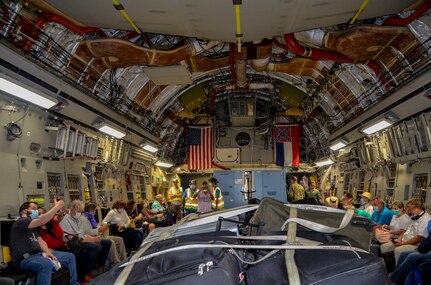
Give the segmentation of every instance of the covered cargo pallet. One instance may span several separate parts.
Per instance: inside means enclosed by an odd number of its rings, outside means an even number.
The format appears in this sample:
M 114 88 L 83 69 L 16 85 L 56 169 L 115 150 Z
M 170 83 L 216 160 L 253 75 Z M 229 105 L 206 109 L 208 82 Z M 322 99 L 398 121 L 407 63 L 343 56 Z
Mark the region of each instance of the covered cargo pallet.
M 157 238 L 143 244 L 139 251 L 127 261 L 95 279 L 93 284 L 188 284 L 218 284 L 339 284 L 347 279 L 350 284 L 389 284 L 388 277 L 383 260 L 367 252 L 369 244 L 371 224 L 359 217 L 353 216 L 353 212 L 331 210 L 325 207 L 287 205 L 272 199 L 264 199 L 251 220 L 261 230 L 255 231 L 263 234 L 246 236 L 230 231 L 216 231 L 178 236 L 173 234 L 182 227 L 187 227 L 187 222 L 165 229 Z M 222 215 L 226 211 L 196 219 L 201 227 L 206 220 L 213 221 L 215 215 Z M 238 218 L 240 224 L 243 219 Z M 188 232 L 193 231 L 192 226 Z

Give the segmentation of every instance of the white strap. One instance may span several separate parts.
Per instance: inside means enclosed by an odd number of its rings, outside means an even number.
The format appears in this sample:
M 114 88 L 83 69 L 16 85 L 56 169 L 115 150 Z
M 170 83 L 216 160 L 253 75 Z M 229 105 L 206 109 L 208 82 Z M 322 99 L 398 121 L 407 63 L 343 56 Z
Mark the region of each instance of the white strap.
M 244 240 L 262 240 L 271 241 L 269 240 L 278 241 L 286 241 L 286 236 L 284 235 L 267 235 L 263 236 L 221 236 L 221 238 L 226 238 Z M 318 245 L 323 243 L 299 237 L 296 237 L 296 241 L 292 243 L 297 243 L 303 245 Z
M 333 245 L 309 246 L 299 245 L 295 244 L 291 245 L 290 244 L 282 245 L 249 245 L 227 244 L 188 244 L 174 247 L 152 253 L 138 258 L 130 261 L 119 266 L 120 267 L 126 267 L 135 263 L 149 259 L 172 252 L 200 248 L 216 248 L 239 249 L 249 249 L 272 250 L 276 249 L 283 250 L 303 250 L 307 249 L 320 250 L 336 250 L 357 252 L 368 253 L 368 252 L 362 249 L 354 247 L 349 246 Z
M 350 222 L 354 214 L 354 209 L 350 209 L 346 211 L 346 212 L 338 228 L 331 227 L 314 222 L 300 218 L 291 218 L 287 219 L 283 225 L 282 224 L 281 230 L 284 230 L 287 224 L 294 222 L 312 230 L 323 233 L 333 233 L 337 231 L 346 227 Z
M 285 258 L 286 268 L 288 276 L 289 284 L 294 285 L 299 285 L 301 284 L 300 279 L 298 268 L 295 261 L 294 257 L 295 253 L 295 250 L 285 250 Z M 294 222 L 290 222 L 288 226 L 287 237 L 286 236 L 287 243 L 292 243 L 296 241 L 297 224 Z M 291 208 L 290 211 L 290 215 L 293 219 L 297 217 L 297 208 Z

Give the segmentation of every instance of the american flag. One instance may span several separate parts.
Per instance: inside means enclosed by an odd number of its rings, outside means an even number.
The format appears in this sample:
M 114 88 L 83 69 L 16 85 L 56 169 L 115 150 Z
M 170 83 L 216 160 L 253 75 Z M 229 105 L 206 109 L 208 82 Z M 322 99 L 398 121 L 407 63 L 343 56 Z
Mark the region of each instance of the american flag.
M 208 127 L 189 127 L 188 150 L 188 166 L 189 170 L 196 170 L 207 169 L 212 167 L 213 152 L 213 130 L 212 126 Z

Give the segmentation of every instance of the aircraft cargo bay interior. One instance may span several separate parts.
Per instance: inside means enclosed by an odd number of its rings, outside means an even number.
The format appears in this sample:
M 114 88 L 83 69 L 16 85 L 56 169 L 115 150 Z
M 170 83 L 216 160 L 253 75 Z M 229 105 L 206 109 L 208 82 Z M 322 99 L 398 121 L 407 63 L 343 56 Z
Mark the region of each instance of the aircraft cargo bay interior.
M 0 0 L 0 284 L 292 284 L 339 284 L 344 279 L 356 284 L 431 284 L 431 216 L 431 52 L 431 0 L 290 0 L 176 1 L 114 0 L 110 1 Z

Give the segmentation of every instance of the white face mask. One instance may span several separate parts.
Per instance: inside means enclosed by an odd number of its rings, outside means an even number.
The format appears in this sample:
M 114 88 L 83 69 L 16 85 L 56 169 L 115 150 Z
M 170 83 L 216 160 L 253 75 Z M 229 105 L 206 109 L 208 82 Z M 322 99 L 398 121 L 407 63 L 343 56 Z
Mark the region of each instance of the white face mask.
M 75 213 L 74 216 L 75 220 L 76 219 L 80 218 L 82 214 L 80 213 Z
M 124 209 L 120 208 L 122 209 L 118 209 L 119 214 L 120 213 L 123 213 Z

